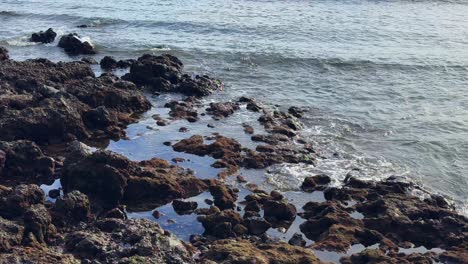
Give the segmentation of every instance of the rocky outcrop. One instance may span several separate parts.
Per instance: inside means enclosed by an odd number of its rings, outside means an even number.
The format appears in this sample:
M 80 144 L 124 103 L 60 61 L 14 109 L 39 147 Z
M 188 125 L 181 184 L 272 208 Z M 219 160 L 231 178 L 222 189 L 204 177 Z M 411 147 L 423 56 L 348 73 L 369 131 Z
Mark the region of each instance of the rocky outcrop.
M 33 33 L 31 36 L 30 41 L 33 42 L 48 43 L 52 43 L 55 39 L 57 35 L 57 33 L 51 28 L 49 28 L 49 29 L 44 32 L 45 31 L 41 31 L 37 33 Z
M 111 70 L 117 68 L 117 61 L 114 57 L 110 56 L 106 56 L 100 61 L 100 65 L 102 69 L 107 70 Z
M 448 249 L 465 245 L 466 234 L 460 231 L 468 228 L 468 220 L 450 209 L 447 203 L 434 204 L 433 200 L 437 200 L 437 197 L 425 200 L 409 195 L 410 191 L 419 189 L 418 187 L 408 183 L 394 181 L 390 179 L 382 182 L 367 182 L 358 180 L 350 177 L 343 188 L 327 188 L 324 193 L 328 202 L 320 203 L 310 202 L 304 206 L 304 213 L 300 215 L 307 220 L 300 227 L 301 231 L 310 239 L 315 241 L 314 248 L 345 252 L 352 244 L 361 244 L 368 246 L 378 243 L 381 250 L 388 251 L 398 251 L 399 245 L 411 244 L 415 247 L 423 246 L 429 249 L 436 248 Z M 353 216 L 356 211 L 361 214 L 361 218 Z M 355 205 L 347 206 L 349 201 L 355 201 Z
M 13 186 L 22 183 L 32 183 L 36 182 L 40 179 L 44 180 L 49 178 L 54 174 L 56 161 L 54 159 L 43 154 L 41 148 L 31 141 L 20 140 L 18 141 L 6 142 L 0 141 L 0 182 L 1 184 Z
M 64 49 L 67 54 L 75 56 L 78 55 L 82 54 L 86 55 L 91 54 L 96 54 L 96 52 L 93 45 L 88 41 L 82 39 L 78 34 L 74 33 L 62 36 L 58 44 L 58 47 L 60 47 Z
M 0 140 L 10 141 L 17 140 L 31 140 L 38 144 L 67 142 L 76 139 L 82 140 L 90 138 L 119 138 L 124 136 L 124 129 L 126 125 L 135 120 L 129 116 L 135 113 L 142 113 L 150 108 L 150 103 L 136 88 L 133 84 L 120 80 L 116 77 L 104 76 L 96 79 L 88 64 L 78 62 L 62 63 L 53 63 L 44 59 L 20 62 L 12 61 L 6 61 L 0 64 L 0 83 L 2 87 L 0 94 Z
M 231 102 L 228 102 L 224 103 L 210 103 L 210 107 L 206 109 L 207 113 L 207 114 L 212 115 L 214 119 L 220 119 L 225 118 L 235 113 L 235 111 L 240 110 L 240 106 L 236 104 Z
M 81 221 L 86 222 L 91 219 L 91 210 L 90 203 L 88 197 L 84 194 L 78 191 L 71 191 L 62 197 L 58 197 L 55 203 L 52 211 L 54 216 L 54 220 L 56 224 L 63 226 L 69 223 L 72 224 L 77 223 Z
M 14 247 L 21 244 L 22 239 L 24 235 L 24 227 L 12 221 L 0 217 L 0 254 L 1 256 L 4 252 L 9 251 Z
M 183 64 L 179 59 L 171 55 L 166 54 L 161 56 L 157 56 L 146 54 L 139 58 L 136 62 L 131 65 L 130 69 L 130 73 L 124 76 L 125 79 L 133 82 L 140 86 L 144 86 L 153 91 L 158 92 L 170 92 L 181 93 L 190 96 L 203 96 L 211 94 L 214 91 L 223 89 L 223 85 L 221 81 L 213 79 L 207 76 L 196 76 L 193 78 L 188 75 L 183 73 Z
M 65 247 L 67 252 L 71 253 L 76 257 L 83 260 L 91 260 L 109 263 L 194 263 L 192 256 L 194 252 L 190 246 L 179 240 L 162 229 L 157 223 L 142 219 L 137 220 L 133 219 L 127 220 L 114 219 L 97 223 L 97 226 L 90 226 L 86 229 L 77 231 L 70 234 L 65 238 Z
M 0 216 L 7 218 L 12 218 L 20 216 L 24 214 L 26 210 L 27 210 L 34 205 L 39 204 L 44 204 L 44 192 L 37 185 L 33 184 L 27 185 L 22 184 L 13 188 L 13 189 L 0 186 L 1 195 L 0 200 Z
M 208 188 L 207 184 L 196 178 L 190 173 L 179 167 L 171 165 L 166 161 L 155 159 L 147 161 L 137 162 L 133 162 L 118 154 L 106 151 L 97 151 L 76 161 L 65 163 L 62 174 L 61 182 L 65 192 L 67 193 L 74 190 L 78 190 L 86 194 L 95 202 L 100 204 L 105 208 L 111 209 L 117 206 L 122 202 L 130 206 L 135 206 L 139 208 L 154 208 L 155 206 L 164 204 L 178 198 L 185 198 L 196 195 L 200 193 Z

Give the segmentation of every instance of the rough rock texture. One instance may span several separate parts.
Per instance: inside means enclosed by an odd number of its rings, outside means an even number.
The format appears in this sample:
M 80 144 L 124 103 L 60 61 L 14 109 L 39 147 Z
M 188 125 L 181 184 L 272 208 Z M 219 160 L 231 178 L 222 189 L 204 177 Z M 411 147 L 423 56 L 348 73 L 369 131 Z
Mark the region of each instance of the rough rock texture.
M 219 240 L 212 244 L 210 248 L 201 254 L 201 263 L 221 263 L 225 264 L 246 263 L 271 264 L 271 263 L 282 264 L 307 264 L 322 263 L 314 255 L 311 250 L 300 247 L 290 245 L 282 242 L 266 244 L 260 243 L 255 244 L 249 241 L 243 240 Z
M 96 52 L 93 46 L 90 42 L 83 40 L 78 34 L 74 33 L 62 36 L 58 44 L 58 47 L 60 47 L 64 49 L 66 53 L 70 55 L 91 54 L 96 54 Z
M 301 187 L 303 191 L 309 192 L 318 191 L 324 190 L 329 183 L 331 182 L 331 178 L 328 175 L 322 174 L 318 175 L 312 176 L 306 177 Z
M 24 235 L 24 227 L 21 226 L 12 221 L 0 217 L 0 257 L 4 251 L 9 251 L 12 247 L 16 246 L 20 244 Z
M 117 68 L 117 61 L 114 57 L 110 56 L 106 56 L 100 61 L 100 65 L 102 69 L 107 70 L 111 70 Z
M 148 87 L 151 90 L 157 92 L 173 92 L 180 93 L 191 96 L 203 96 L 211 94 L 214 90 L 221 90 L 223 86 L 222 82 L 218 80 L 212 79 L 207 76 L 196 76 L 193 78 L 186 74 L 183 74 L 183 64 L 179 59 L 171 55 L 166 54 L 161 56 L 157 56 L 146 54 L 139 58 L 130 68 L 130 73 L 124 76 L 125 79 L 133 82 L 139 85 Z
M 225 177 L 234 173 L 241 167 L 252 169 L 262 169 L 275 164 L 286 163 L 312 163 L 315 158 L 314 151 L 309 148 L 304 148 L 296 149 L 292 147 L 282 147 L 278 145 L 273 148 L 272 151 L 264 152 L 259 152 L 243 148 L 236 140 L 219 135 L 215 137 L 215 142 L 208 145 L 204 144 L 204 138 L 198 134 L 187 139 L 184 139 L 173 145 L 173 150 L 180 152 L 184 152 L 201 156 L 207 155 L 219 160 L 215 162 L 212 166 L 218 168 L 226 168 L 219 176 Z
M 166 103 L 164 107 L 169 108 L 170 108 L 170 110 L 169 114 L 173 120 L 185 119 L 190 122 L 195 122 L 199 120 L 198 113 L 195 108 L 199 102 L 196 98 L 192 97 L 188 97 L 182 101 L 172 101 L 168 103 Z
M 43 154 L 41 148 L 31 141 L 19 140 L 20 141 L 5 142 L 0 140 L 0 183 L 6 185 L 16 185 L 22 183 L 31 183 L 36 182 L 40 179 L 48 179 L 54 174 L 56 161 L 54 159 Z
M 304 206 L 304 213 L 300 215 L 307 220 L 300 227 L 301 231 L 310 239 L 315 241 L 314 248 L 345 252 L 353 244 L 361 244 L 368 246 L 378 243 L 381 250 L 398 251 L 398 245 L 410 243 L 416 247 L 423 246 L 429 249 L 440 248 L 447 250 L 444 254 L 449 255 L 451 250 L 455 251 L 461 247 L 466 247 L 466 242 L 468 226 L 468 220 L 452 210 L 448 204 L 443 202 L 439 197 L 433 195 L 425 200 L 408 194 L 412 191 L 423 191 L 410 183 L 398 182 L 390 179 L 380 182 L 367 182 L 358 180 L 350 177 L 343 188 L 327 188 L 324 193 L 327 202 L 321 203 L 310 202 Z M 363 217 L 353 217 L 352 214 L 356 211 L 361 213 Z M 345 205 L 352 200 L 358 202 L 351 206 Z
M 70 234 L 66 237 L 65 247 L 68 252 L 83 260 L 95 260 L 107 263 L 172 263 L 176 264 L 181 263 L 194 263 L 192 257 L 193 249 L 173 236 L 166 232 L 155 223 L 144 219 L 133 219 L 125 220 L 113 219 L 108 221 L 99 222 L 96 227 L 93 225 L 83 230 L 80 230 Z
M 190 173 L 179 167 L 171 165 L 166 161 L 157 159 L 139 162 L 133 162 L 122 156 L 108 151 L 97 151 L 78 160 L 73 162 L 66 162 L 63 169 L 61 181 L 63 188 L 66 193 L 74 190 L 78 190 L 86 194 L 95 202 L 97 202 L 105 208 L 113 208 L 117 206 L 122 202 L 126 204 L 141 207 L 153 207 L 167 203 L 178 198 L 185 198 L 196 195 L 200 193 L 208 188 L 207 184 L 196 178 Z
M 123 81 L 113 76 L 104 76 L 96 79 L 88 64 L 80 62 L 54 63 L 44 59 L 38 59 L 19 62 L 9 60 L 0 64 L 0 128 L 0 140 L 10 141 L 27 139 L 39 144 L 46 143 L 58 143 L 75 139 L 83 140 L 90 138 L 119 138 L 123 136 L 126 125 L 134 120 L 130 115 L 144 112 L 150 108 L 150 103 L 136 88 L 133 84 Z
M 0 199 L 0 216 L 7 218 L 17 217 L 22 215 L 32 206 L 38 204 L 44 204 L 44 192 L 37 185 L 33 184 L 27 185 L 22 184 L 17 186 L 12 189 L 4 187 L 0 185 L 1 194 Z
M 239 105 L 236 104 L 231 102 L 227 102 L 225 103 L 210 103 L 210 106 L 206 110 L 209 115 L 213 115 L 214 120 L 215 119 L 219 119 L 227 117 L 235 113 L 235 111 L 239 110 L 240 109 Z
M 57 33 L 52 30 L 54 29 L 50 28 L 49 29 L 44 32 L 45 31 L 41 31 L 37 33 L 33 33 L 31 36 L 30 41 L 35 42 L 46 43 L 50 43 L 54 41 L 57 35 Z
M 56 224 L 63 225 L 67 223 L 76 223 L 82 221 L 86 222 L 91 219 L 91 214 L 90 203 L 88 197 L 84 194 L 78 191 L 72 191 L 61 197 L 57 198 L 53 208 L 54 219 Z

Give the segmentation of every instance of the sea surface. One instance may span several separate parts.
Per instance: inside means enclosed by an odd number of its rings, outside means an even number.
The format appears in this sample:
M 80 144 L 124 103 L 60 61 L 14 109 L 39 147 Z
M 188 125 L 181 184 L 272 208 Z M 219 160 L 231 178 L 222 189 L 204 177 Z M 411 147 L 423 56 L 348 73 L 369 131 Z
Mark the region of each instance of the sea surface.
M 99 51 L 98 59 L 107 54 L 120 58 L 134 58 L 144 53 L 170 53 L 181 58 L 189 72 L 206 73 L 224 80 L 227 90 L 206 100 L 228 100 L 244 95 L 261 101 L 286 107 L 294 105 L 308 108 L 305 132 L 330 159 L 319 166 L 339 182 L 352 168 L 360 168 L 362 177 L 376 179 L 393 175 L 407 177 L 431 190 L 452 197 L 462 213 L 468 213 L 468 1 L 354 0 L 274 0 L 196 0 L 71 1 L 65 0 L 0 0 L 0 45 L 9 48 L 12 58 L 19 60 L 44 56 L 54 61 L 78 59 L 69 57 L 53 43 L 46 45 L 33 45 L 26 40 L 31 33 L 52 27 L 60 34 L 75 32 L 90 39 Z M 270 175 L 270 183 L 287 190 L 288 178 L 301 177 L 314 171 L 300 166 L 282 166 Z M 126 153 L 132 158 L 139 159 L 137 154 Z M 76 28 L 83 24 L 91 26 L 87 28 Z M 122 144 L 113 149 L 126 146 Z

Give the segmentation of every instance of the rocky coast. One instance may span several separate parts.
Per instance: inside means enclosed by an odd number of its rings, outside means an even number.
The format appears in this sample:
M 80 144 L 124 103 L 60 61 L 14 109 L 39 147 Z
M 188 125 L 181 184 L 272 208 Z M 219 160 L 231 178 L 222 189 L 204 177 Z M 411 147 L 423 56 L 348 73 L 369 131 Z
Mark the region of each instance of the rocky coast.
M 359 178 L 358 169 L 351 171 L 343 182 L 337 183 L 327 175 L 306 175 L 297 192 L 307 200 L 300 204 L 280 190 L 264 190 L 249 176 L 249 172 L 263 171 L 277 164 L 317 164 L 323 159 L 319 147 L 301 135 L 301 119 L 307 111 L 293 106 L 281 109 L 256 99 L 243 97 L 227 102 L 205 102 L 203 97 L 224 89 L 223 82 L 210 76 L 200 76 L 185 72 L 182 61 L 171 55 L 143 55 L 138 58 L 119 61 L 111 57 L 104 57 L 100 64 L 106 72 L 97 77 L 91 68 L 92 60 L 54 63 L 46 59 L 19 61 L 11 60 L 6 49 L 0 47 L 0 263 L 263 263 L 267 264 L 294 263 L 468 263 L 468 219 L 458 213 L 444 197 L 429 193 L 416 184 L 393 177 L 380 181 L 365 181 Z M 165 94 L 179 94 L 177 99 L 162 99 L 161 106 L 167 114 L 153 114 L 151 118 L 154 126 L 147 128 L 158 133 L 157 127 L 174 127 L 181 139 L 166 140 L 162 143 L 176 158 L 168 160 L 157 157 L 136 161 L 106 148 L 110 142 L 129 140 L 127 128 L 156 107 L 151 99 Z M 184 240 L 165 229 L 155 220 L 163 216 L 159 208 L 169 205 L 179 216 L 190 215 L 203 227 L 203 232 L 190 234 L 189 239 Z M 230 118 L 241 110 L 255 117 L 255 122 L 238 124 L 244 140 L 237 139 L 217 131 L 208 135 L 198 134 L 197 125 L 208 119 L 208 128 L 223 127 Z M 95 54 L 93 47 L 71 33 L 62 37 L 58 45 L 70 54 Z M 190 168 L 184 167 L 184 156 L 201 157 L 218 173 L 215 177 L 203 177 Z M 49 43 L 55 36 L 50 30 L 33 35 L 34 40 Z M 132 212 L 149 212 L 153 215 L 150 220 L 131 217 Z M 112 73 L 117 68 L 128 70 L 120 77 Z M 39 186 L 51 186 L 55 182 L 61 183 L 47 192 Z M 290 233 L 286 240 L 276 233 Z M 200 202 L 192 199 L 201 195 L 206 198 Z M 307 198 L 316 195 L 321 199 Z

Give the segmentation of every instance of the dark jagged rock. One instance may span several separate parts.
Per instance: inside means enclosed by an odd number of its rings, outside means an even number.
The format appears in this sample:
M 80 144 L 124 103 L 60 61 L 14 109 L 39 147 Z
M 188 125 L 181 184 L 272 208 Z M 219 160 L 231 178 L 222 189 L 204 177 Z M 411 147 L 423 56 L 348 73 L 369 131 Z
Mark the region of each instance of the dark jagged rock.
M 222 210 L 228 209 L 232 209 L 235 207 L 235 203 L 237 199 L 237 194 L 231 189 L 225 186 L 221 185 L 214 185 L 209 188 L 210 192 L 214 199 L 214 204 L 219 208 Z
M 30 141 L 21 141 L 6 142 L 0 141 L 0 150 L 3 154 L 0 153 L 0 162 L 1 166 L 0 173 L 0 182 L 9 184 L 30 183 L 36 182 L 38 178 L 46 179 L 54 174 L 55 162 L 53 158 L 44 155 L 41 149 L 34 143 Z
M 243 225 L 247 227 L 248 229 L 249 234 L 256 235 L 256 236 L 264 234 L 271 226 L 269 222 L 264 219 L 260 217 L 249 217 L 249 218 L 243 220 Z
M 62 36 L 58 44 L 58 47 L 60 47 L 64 49 L 66 53 L 70 55 L 91 54 L 96 54 L 96 52 L 92 44 L 87 41 L 81 39 L 81 37 L 75 33 L 74 33 Z
M 193 250 L 190 246 L 178 240 L 173 236 L 164 231 L 158 224 L 144 219 L 131 219 L 127 220 L 113 219 L 111 226 L 109 221 L 107 221 L 108 225 L 102 225 L 97 228 L 92 227 L 69 234 L 65 239 L 65 248 L 76 257 L 82 260 L 88 259 L 108 263 L 194 263 L 192 258 Z
M 193 212 L 198 206 L 197 202 L 192 201 L 174 200 L 172 203 L 172 205 L 174 209 L 178 214 L 184 214 Z
M 237 235 L 233 229 L 235 226 L 242 223 L 242 218 L 238 213 L 233 210 L 225 210 L 217 213 L 212 214 L 204 216 L 199 216 L 198 219 L 202 224 L 205 229 L 205 234 L 219 238 L 235 237 Z
M 194 78 L 182 73 L 183 65 L 179 59 L 171 55 L 166 54 L 161 56 L 156 56 L 145 54 L 139 58 L 130 68 L 130 73 L 124 76 L 125 79 L 133 82 L 141 86 L 146 86 L 151 90 L 157 92 L 173 92 L 180 93 L 191 96 L 203 96 L 211 94 L 212 91 L 222 89 L 223 85 L 219 80 L 212 79 L 207 76 L 197 76 Z
M 20 62 L 7 61 L 0 64 L 0 83 L 3 88 L 0 92 L 0 140 L 12 141 L 25 139 L 34 141 L 39 144 L 46 143 L 58 143 L 75 139 L 83 140 L 91 137 L 95 138 L 120 138 L 124 136 L 124 127 L 135 119 L 129 116 L 135 113 L 142 113 L 150 108 L 150 103 L 136 88 L 133 84 L 107 76 L 95 78 L 90 66 L 82 62 L 55 63 L 42 59 Z M 103 127 L 100 123 L 94 126 L 97 114 L 102 114 L 103 108 L 109 112 L 108 125 Z
M 30 39 L 30 41 L 35 42 L 46 43 L 50 43 L 54 41 L 57 35 L 57 33 L 52 30 L 54 29 L 50 28 L 49 29 L 44 32 L 45 31 L 41 31 L 37 33 L 33 33 Z
M 100 67 L 105 70 L 112 70 L 116 68 L 117 68 L 117 61 L 114 57 L 110 56 L 105 56 L 100 62 Z
M 48 192 L 48 196 L 53 199 L 55 199 L 59 197 L 60 195 L 60 190 L 58 189 L 53 189 Z
M 306 242 L 303 238 L 301 234 L 297 233 L 296 233 L 290 238 L 291 239 L 287 242 L 291 245 L 297 246 L 304 247 L 306 246 Z
M 0 61 L 8 60 L 9 58 L 8 50 L 6 48 L 2 47 L 0 47 Z
M 304 206 L 305 213 L 301 215 L 308 220 L 300 226 L 301 231 L 310 239 L 315 241 L 314 248 L 345 252 L 349 246 L 359 243 L 368 246 L 378 243 L 381 250 L 397 250 L 399 244 L 403 242 L 412 244 L 416 247 L 423 246 L 429 249 L 436 248 L 448 249 L 464 246 L 466 235 L 459 231 L 468 228 L 468 220 L 451 209 L 440 207 L 431 201 L 409 195 L 410 191 L 419 188 L 409 183 L 389 180 L 378 182 L 366 182 L 350 177 L 343 188 L 328 188 L 324 194 L 328 201 L 324 203 L 309 203 Z M 350 215 L 355 210 L 362 214 L 363 218 L 355 218 Z M 353 205 L 344 207 L 344 204 L 351 200 L 357 203 Z M 392 262 L 395 258 L 397 264 L 399 259 L 395 256 L 391 256 Z
M 227 103 L 210 103 L 210 107 L 206 109 L 207 113 L 214 116 L 212 117 L 217 119 L 221 118 L 225 118 L 235 113 L 234 112 L 240 109 L 238 105 L 234 103 L 230 102 L 225 102 Z
M 35 204 L 30 207 L 25 211 L 23 219 L 24 219 L 25 232 L 26 234 L 31 233 L 33 234 L 38 242 L 43 243 L 47 241 L 49 236 L 50 231 L 49 230 L 51 222 L 51 217 L 48 211 L 43 204 Z
M 75 162 L 64 164 L 61 181 L 65 192 L 69 192 L 73 190 L 79 190 L 87 195 L 93 200 L 98 201 L 106 208 L 113 208 L 123 202 L 129 205 L 141 207 L 154 207 L 154 205 L 161 205 L 178 198 L 185 198 L 196 195 L 207 189 L 207 185 L 203 182 L 179 167 L 170 165 L 167 161 L 156 159 L 145 161 L 139 163 L 131 161 L 120 155 L 106 151 L 98 151 Z
M 127 59 L 125 60 L 120 60 L 118 61 L 116 66 L 119 68 L 125 69 L 130 67 L 137 61 L 133 59 Z
M 68 223 L 66 222 L 74 223 L 82 221 L 87 221 L 91 219 L 90 203 L 88 197 L 84 194 L 77 191 L 72 191 L 57 199 L 53 208 L 54 216 L 54 220 L 59 222 L 61 224 Z
M 189 97 L 182 101 L 172 101 L 168 103 L 166 103 L 164 107 L 169 108 L 170 108 L 170 110 L 169 114 L 173 120 L 185 119 L 190 122 L 194 122 L 199 120 L 198 114 L 195 108 L 196 104 L 200 103 L 195 99 L 193 97 Z
M 306 177 L 303 182 L 301 187 L 303 191 L 310 192 L 316 191 L 316 190 L 320 191 L 325 189 L 327 185 L 331 182 L 331 178 L 328 175 L 322 174 L 313 176 L 309 177 Z
M 0 254 L 2 254 L 7 251 L 9 251 L 14 247 L 20 244 L 24 235 L 24 227 L 12 221 L 0 217 Z
M 297 212 L 295 206 L 292 204 L 281 201 L 268 201 L 264 203 L 264 215 L 265 217 L 268 221 L 273 223 L 278 222 L 285 221 L 289 222 L 294 220 Z
M 0 216 L 7 218 L 15 217 L 23 215 L 25 211 L 32 206 L 38 204 L 44 204 L 44 192 L 37 185 L 33 184 L 27 185 L 22 184 L 17 186 L 13 189 L 4 189 L 0 198 Z

